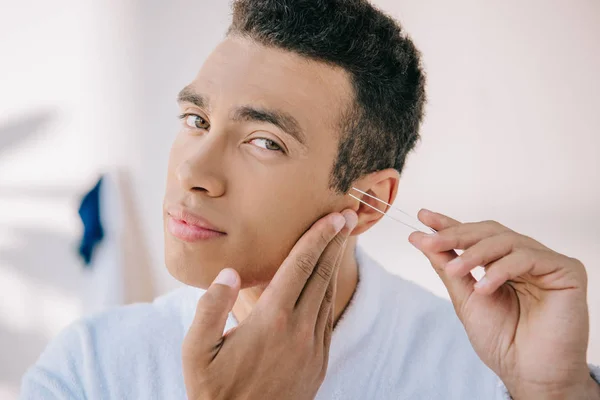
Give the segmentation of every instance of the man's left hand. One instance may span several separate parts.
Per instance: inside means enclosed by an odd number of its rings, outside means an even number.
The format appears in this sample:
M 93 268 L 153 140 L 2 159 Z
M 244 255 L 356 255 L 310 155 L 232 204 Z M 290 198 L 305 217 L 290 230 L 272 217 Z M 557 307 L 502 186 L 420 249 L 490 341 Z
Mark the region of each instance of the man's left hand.
M 447 288 L 457 314 L 464 326 L 473 348 L 485 364 L 499 376 L 515 399 L 550 399 L 557 398 L 600 399 L 600 387 L 591 379 L 586 360 L 589 332 L 589 318 L 587 302 L 587 277 L 585 268 L 580 261 L 555 252 L 529 237 L 519 234 L 496 222 L 462 223 L 441 214 L 421 210 L 419 220 L 439 232 L 430 236 L 417 231 L 409 237 L 410 242 L 427 256 Z M 485 267 L 486 276 L 477 283 L 469 271 L 478 266 Z M 465 251 L 459 257 L 454 249 Z

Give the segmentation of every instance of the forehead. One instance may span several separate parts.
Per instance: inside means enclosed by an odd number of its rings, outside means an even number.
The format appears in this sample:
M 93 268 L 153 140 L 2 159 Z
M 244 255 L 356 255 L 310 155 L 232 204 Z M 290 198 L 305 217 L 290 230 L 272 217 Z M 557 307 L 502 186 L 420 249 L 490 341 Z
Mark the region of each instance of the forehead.
M 220 43 L 207 59 L 192 84 L 196 90 L 210 98 L 210 109 L 222 111 L 240 105 L 258 105 L 268 108 L 280 109 L 294 116 L 309 135 L 311 130 L 339 129 L 340 117 L 353 99 L 350 81 L 347 73 L 342 69 L 311 60 L 291 52 L 261 45 L 249 40 L 236 37 L 229 37 Z

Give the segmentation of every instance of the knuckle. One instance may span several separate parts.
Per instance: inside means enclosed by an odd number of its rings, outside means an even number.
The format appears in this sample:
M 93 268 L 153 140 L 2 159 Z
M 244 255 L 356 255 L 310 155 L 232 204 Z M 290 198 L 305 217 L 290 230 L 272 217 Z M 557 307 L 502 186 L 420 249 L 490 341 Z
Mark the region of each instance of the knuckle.
M 501 224 L 498 222 L 494 220 L 487 220 L 483 222 L 483 224 L 491 229 L 491 230 L 496 231 L 502 231 L 506 230 L 506 227 L 505 227 Z
M 328 282 L 332 276 L 335 265 L 330 261 L 328 260 L 322 260 L 317 266 L 315 272 L 317 276 L 325 282 Z
M 457 249 L 467 249 L 469 248 L 470 240 L 466 235 L 460 235 L 453 238 L 452 237 L 451 244 L 450 242 L 452 248 Z
M 588 274 L 585 266 L 582 261 L 576 258 L 571 257 L 567 257 L 569 261 L 573 264 L 573 268 L 577 276 L 581 277 L 582 281 L 587 285 L 588 278 Z
M 475 251 L 471 249 L 466 249 L 460 256 L 464 263 L 470 266 L 472 265 L 479 266 L 483 266 L 485 263 L 484 257 L 480 253 Z
M 341 234 L 337 234 L 332 240 L 330 243 L 337 247 L 341 247 L 345 244 L 346 240 L 346 235 Z
M 298 255 L 295 262 L 296 266 L 305 276 L 309 276 L 312 274 L 316 261 L 314 257 L 310 254 L 306 253 L 301 253 L 303 254 Z
M 491 271 L 488 277 L 492 282 L 505 282 L 511 279 L 511 275 L 510 272 L 505 269 L 500 269 L 502 270 L 497 270 Z
M 579 259 L 571 257 L 568 257 L 575 267 L 576 268 L 584 271 L 585 273 L 585 267 L 584 265 Z
M 521 239 L 520 235 L 517 234 L 511 231 L 504 231 L 498 234 L 498 238 L 505 242 L 512 242 L 516 240 L 517 239 Z M 526 237 L 521 237 L 524 238 Z
M 524 249 L 530 247 L 529 243 L 531 243 L 529 239 L 511 231 L 505 231 L 498 235 L 499 244 L 506 253 L 510 253 L 515 251 L 518 249 Z
M 503 233 L 502 235 L 506 237 L 508 241 L 510 241 L 513 247 L 513 249 L 517 247 L 530 248 L 537 250 L 548 250 L 542 244 L 538 242 L 534 239 L 528 236 L 510 230 Z
M 540 252 L 528 248 L 524 248 L 519 251 L 520 256 L 522 259 L 525 265 L 534 266 L 537 262 L 538 260 L 541 256 Z

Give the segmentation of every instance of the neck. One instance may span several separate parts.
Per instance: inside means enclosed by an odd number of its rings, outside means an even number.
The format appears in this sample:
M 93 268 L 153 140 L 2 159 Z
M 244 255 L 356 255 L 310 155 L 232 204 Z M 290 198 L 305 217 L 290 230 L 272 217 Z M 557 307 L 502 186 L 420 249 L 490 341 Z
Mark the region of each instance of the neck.
M 350 237 L 345 248 L 339 268 L 336 285 L 336 293 L 334 301 L 334 321 L 336 323 L 345 310 L 353 295 L 358 282 L 358 266 L 355 257 L 355 250 L 357 237 Z M 251 312 L 264 290 L 266 286 L 257 286 L 255 287 L 247 288 L 240 291 L 238 298 L 233 308 L 233 313 L 238 323 L 241 323 Z

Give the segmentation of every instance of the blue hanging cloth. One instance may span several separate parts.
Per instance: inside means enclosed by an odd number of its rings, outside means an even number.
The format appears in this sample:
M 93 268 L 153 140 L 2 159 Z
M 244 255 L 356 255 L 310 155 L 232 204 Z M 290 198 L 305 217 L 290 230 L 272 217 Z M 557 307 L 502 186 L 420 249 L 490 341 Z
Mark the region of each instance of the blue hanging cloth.
M 79 247 L 79 253 L 83 260 L 86 267 L 90 266 L 94 250 L 99 243 L 104 238 L 104 233 L 100 217 L 100 189 L 103 177 L 101 177 L 96 184 L 82 199 L 78 212 L 84 227 L 83 235 Z

